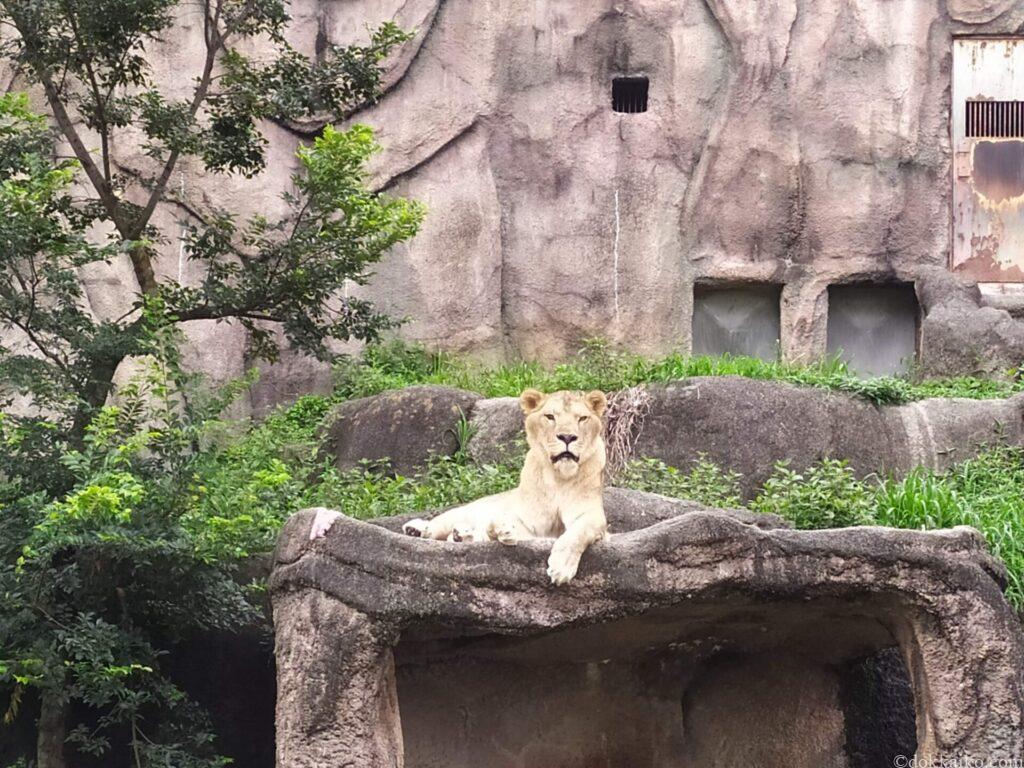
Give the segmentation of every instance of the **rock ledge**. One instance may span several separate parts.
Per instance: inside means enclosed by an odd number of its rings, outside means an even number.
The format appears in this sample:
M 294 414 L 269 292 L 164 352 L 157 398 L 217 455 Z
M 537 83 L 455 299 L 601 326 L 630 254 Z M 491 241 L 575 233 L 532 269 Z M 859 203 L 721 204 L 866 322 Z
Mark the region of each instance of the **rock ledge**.
M 982 537 L 970 527 L 928 533 L 864 527 L 814 532 L 753 526 L 732 513 L 688 507 L 685 513 L 612 537 L 586 553 L 577 579 L 562 589 L 548 584 L 543 565 L 550 542 L 532 542 L 514 547 L 421 541 L 342 516 L 322 541 L 308 542 L 314 509 L 293 515 L 280 536 L 271 583 L 278 658 L 278 766 L 427 765 L 418 754 L 441 748 L 452 767 L 482 759 L 469 728 L 451 744 L 437 746 L 415 720 L 436 716 L 412 683 L 396 685 L 396 669 L 438 667 L 459 662 L 449 679 L 454 700 L 464 666 L 514 663 L 525 677 L 531 664 L 636 664 L 656 656 L 664 670 L 668 659 L 690 671 L 679 677 L 692 680 L 700 666 L 725 653 L 750 658 L 783 650 L 818 668 L 860 658 L 880 649 L 898 645 L 914 685 L 919 758 L 1024 758 L 1021 631 L 1016 616 L 1002 595 L 1003 566 L 985 551 Z M 566 765 L 587 765 L 587 757 L 564 722 Z M 637 766 L 677 764 L 636 750 L 653 748 L 646 737 L 629 749 Z M 524 766 L 562 759 L 550 743 L 543 757 L 522 758 Z

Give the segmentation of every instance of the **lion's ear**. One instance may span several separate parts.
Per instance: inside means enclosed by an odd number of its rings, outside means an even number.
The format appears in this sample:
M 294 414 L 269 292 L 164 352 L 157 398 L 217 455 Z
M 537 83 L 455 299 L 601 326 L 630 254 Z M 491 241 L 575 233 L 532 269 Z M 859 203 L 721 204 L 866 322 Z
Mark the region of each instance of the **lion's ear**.
M 601 391 L 595 390 L 585 394 L 584 399 L 588 407 L 599 417 L 603 415 L 607 407 L 607 400 L 605 394 Z
M 525 389 L 520 396 L 520 402 L 523 412 L 528 415 L 537 409 L 544 400 L 545 395 L 539 391 L 534 389 Z

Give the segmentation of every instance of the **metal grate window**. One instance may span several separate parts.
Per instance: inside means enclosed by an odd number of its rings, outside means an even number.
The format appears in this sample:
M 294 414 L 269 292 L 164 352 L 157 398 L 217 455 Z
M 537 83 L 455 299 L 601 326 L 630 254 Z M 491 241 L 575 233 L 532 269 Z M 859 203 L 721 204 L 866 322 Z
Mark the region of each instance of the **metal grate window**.
M 648 107 L 648 92 L 649 82 L 647 77 L 619 77 L 613 79 L 612 88 L 612 101 L 613 111 L 621 113 L 639 113 L 646 112 Z
M 966 104 L 966 137 L 1017 138 L 1024 137 L 1024 101 L 968 100 Z

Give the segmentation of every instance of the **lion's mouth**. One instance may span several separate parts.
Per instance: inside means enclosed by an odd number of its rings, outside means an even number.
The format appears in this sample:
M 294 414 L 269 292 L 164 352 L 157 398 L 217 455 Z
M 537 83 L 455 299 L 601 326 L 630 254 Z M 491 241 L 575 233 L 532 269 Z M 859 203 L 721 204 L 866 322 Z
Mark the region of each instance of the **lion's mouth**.
M 556 463 L 560 461 L 568 459 L 578 463 L 579 461 L 579 457 L 570 451 L 566 450 L 550 458 L 552 463 Z

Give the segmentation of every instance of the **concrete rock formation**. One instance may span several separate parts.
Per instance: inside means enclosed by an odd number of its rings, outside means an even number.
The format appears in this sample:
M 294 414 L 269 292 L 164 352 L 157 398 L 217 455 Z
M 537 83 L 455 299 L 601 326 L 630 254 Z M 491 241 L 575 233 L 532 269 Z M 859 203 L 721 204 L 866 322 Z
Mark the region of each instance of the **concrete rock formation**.
M 573 351 L 581 338 L 603 335 L 643 353 L 690 348 L 694 285 L 781 285 L 781 351 L 787 359 L 815 358 L 826 351 L 827 286 L 854 281 L 903 281 L 917 284 L 922 313 L 921 366 L 931 373 L 1002 372 L 1024 355 L 1024 330 L 1006 311 L 982 307 L 980 297 L 931 301 L 921 281 L 949 266 L 951 225 L 950 52 L 954 35 L 1014 34 L 1024 23 L 1024 6 L 1017 2 L 885 0 L 590 0 L 569 3 L 556 0 L 293 0 L 291 43 L 312 54 L 318 45 L 365 40 L 366 27 L 389 18 L 418 33 L 389 64 L 384 99 L 350 117 L 375 127 L 385 148 L 372 167 L 375 187 L 424 200 L 430 211 L 421 233 L 381 264 L 367 294 L 393 315 L 412 318 L 402 333 L 411 338 L 490 359 L 557 359 Z M 204 173 L 187 163 L 174 182 L 174 198 L 155 219 L 169 239 L 159 275 L 194 285 L 197 266 L 181 258 L 176 221 L 209 213 L 214 206 L 273 214 L 295 164 L 292 152 L 321 124 L 269 125 L 269 167 L 256 182 Z M 197 321 L 188 327 L 196 364 L 223 380 L 251 366 L 243 328 Z M 176 33 L 148 52 L 159 80 L 185 93 L 203 31 L 197 15 L 182 13 Z M 257 413 L 298 393 L 330 386 L 324 366 L 303 358 L 267 369 L 248 406 Z M 86 276 L 88 300 L 100 316 L 120 316 L 138 288 L 126 264 L 95 265 Z M 621 74 L 649 77 L 649 110 L 636 115 L 612 111 L 611 80 Z M 116 149 L 118 171 L 144 173 L 147 159 L 126 138 Z M 25 87 L 19 80 L 4 77 L 9 88 Z
M 777 768 L 863 765 L 847 741 L 866 726 L 840 699 L 846 678 L 840 672 L 880 649 L 897 648 L 912 682 L 916 713 L 916 755 L 920 760 L 1024 758 L 1024 642 L 1018 620 L 1000 592 L 1005 573 L 973 529 L 921 532 L 866 528 L 810 532 L 751 525 L 727 513 L 688 507 L 652 525 L 613 536 L 589 550 L 577 578 L 564 589 L 551 588 L 544 575 L 545 541 L 508 548 L 496 543 L 462 544 L 422 541 L 340 516 L 323 540 L 308 541 L 315 509 L 293 515 L 280 536 L 271 583 L 278 663 L 277 766 L 292 768 L 347 766 L 574 768 L 602 765 L 660 768 L 749 765 Z
M 447 387 L 435 386 L 417 386 L 343 402 L 332 413 L 332 422 L 326 431 L 324 448 L 334 459 L 340 469 L 351 469 L 365 461 L 378 464 L 386 461 L 391 471 L 408 476 L 431 455 L 453 455 L 459 447 L 457 430 L 460 420 L 469 415 L 478 398 L 475 394 Z
M 648 352 L 690 348 L 693 285 L 754 284 L 781 286 L 781 350 L 787 359 L 809 359 L 825 354 L 829 285 L 861 281 L 914 283 L 923 275 L 948 268 L 950 248 L 949 58 L 953 35 L 1015 33 L 1024 20 L 1020 4 L 874 2 L 790 0 L 586 3 L 437 0 L 416 59 L 382 102 L 353 117 L 376 127 L 388 149 L 375 167 L 377 185 L 426 200 L 432 213 L 421 236 L 394 253 L 371 292 L 385 307 L 414 318 L 406 333 L 426 342 L 496 357 L 558 358 L 572 352 L 581 339 L 599 334 Z M 948 375 L 1016 364 L 1018 350 L 996 349 L 998 362 L 985 360 L 994 336 L 981 322 L 964 326 L 938 312 L 921 344 L 921 360 Z M 611 79 L 625 74 L 649 77 L 649 111 L 619 115 L 611 109 Z M 943 334 L 956 335 L 965 356 L 951 369 Z M 1024 330 L 1004 312 L 991 310 L 992 320 Z M 955 317 L 978 307 L 944 307 Z
M 744 490 L 752 494 L 771 473 L 775 463 L 785 459 L 798 472 L 825 458 L 847 459 L 858 475 L 904 473 L 919 465 L 941 471 L 993 444 L 1024 445 L 1024 394 L 1002 399 L 934 398 L 897 406 L 876 406 L 857 396 L 812 387 L 734 377 L 697 377 L 668 384 L 647 386 L 647 411 L 637 430 L 634 456 L 659 458 L 669 465 L 686 469 L 703 453 L 722 468 L 742 473 Z M 464 413 L 472 434 L 466 450 L 474 460 L 485 463 L 523 454 L 519 441 L 524 440 L 522 411 L 516 398 L 483 399 L 471 393 L 428 386 L 378 395 L 344 404 L 338 420 L 329 430 L 338 465 L 346 469 L 361 460 L 392 456 L 405 474 L 428 461 L 430 454 L 455 452 L 454 427 Z M 435 408 L 439 396 L 447 406 Z

